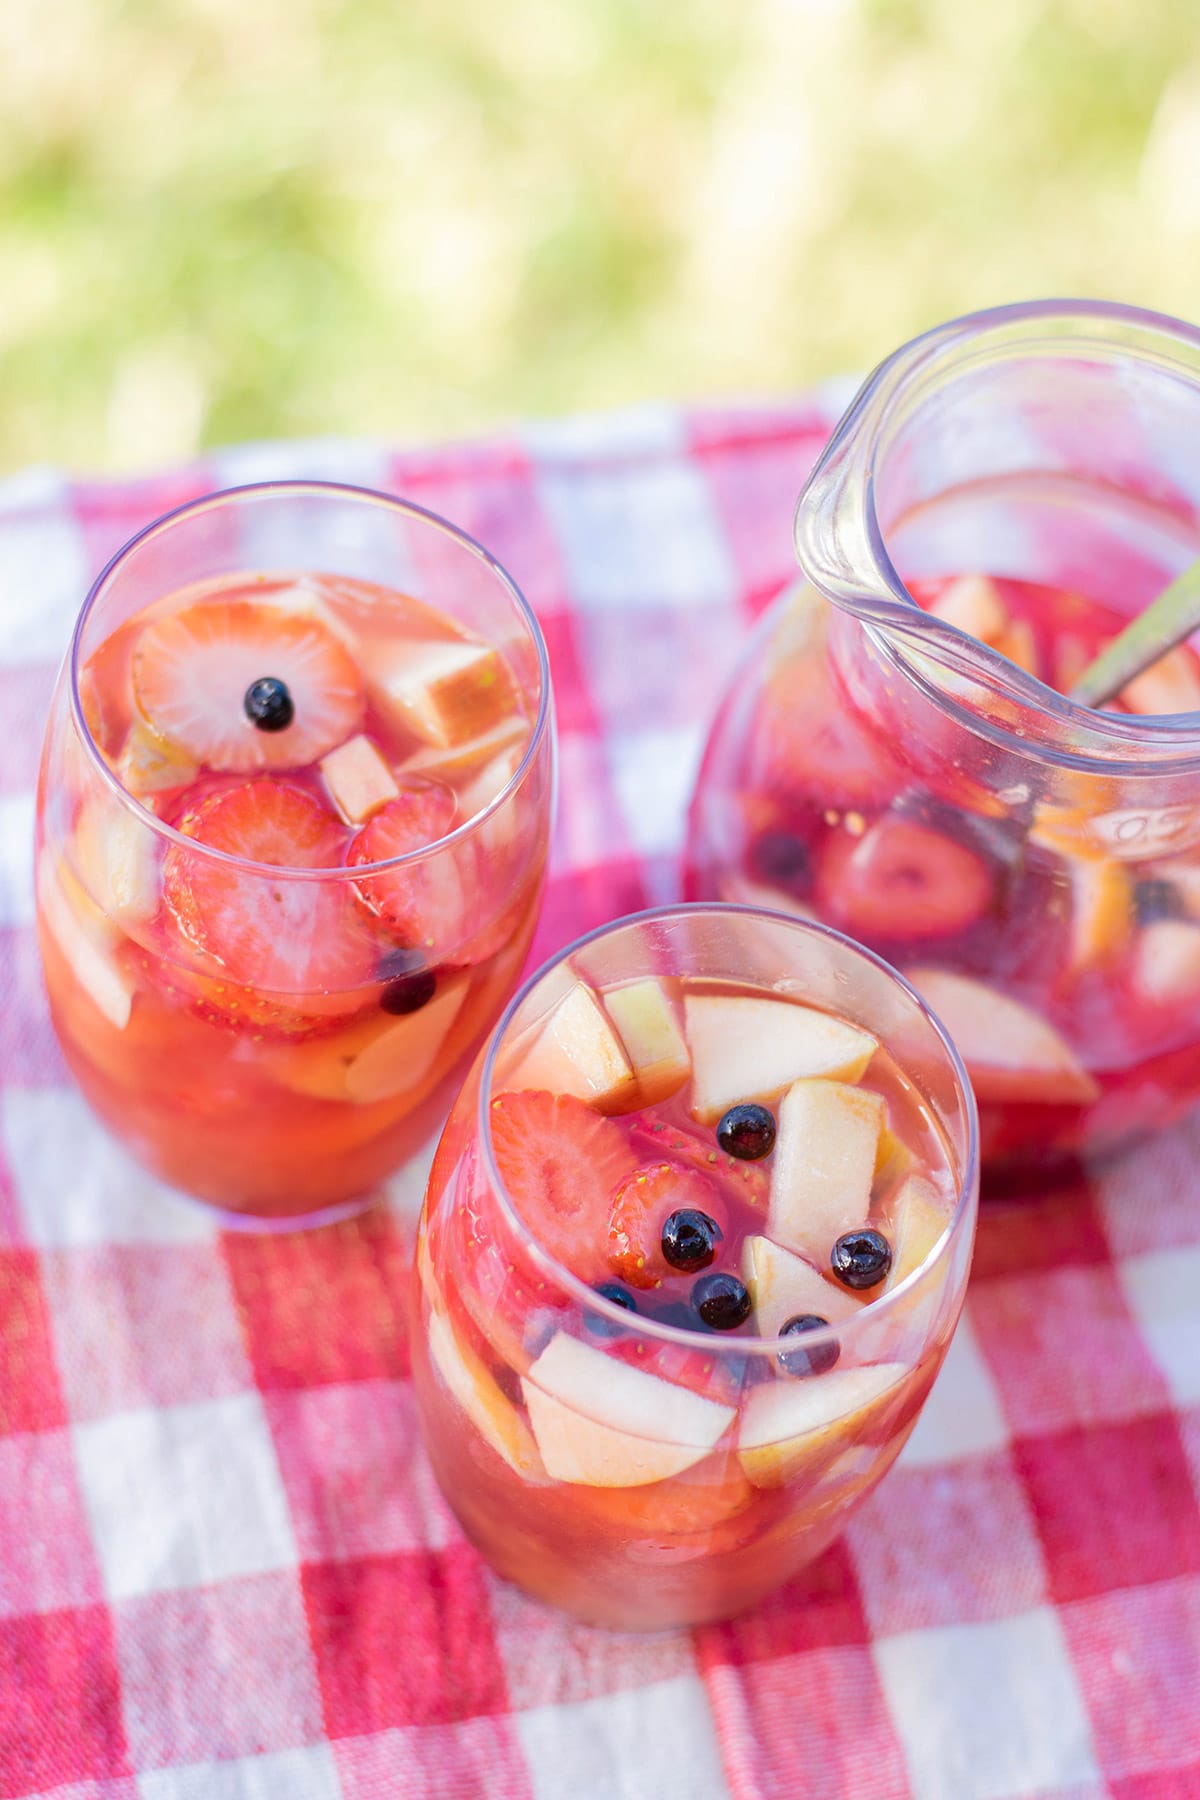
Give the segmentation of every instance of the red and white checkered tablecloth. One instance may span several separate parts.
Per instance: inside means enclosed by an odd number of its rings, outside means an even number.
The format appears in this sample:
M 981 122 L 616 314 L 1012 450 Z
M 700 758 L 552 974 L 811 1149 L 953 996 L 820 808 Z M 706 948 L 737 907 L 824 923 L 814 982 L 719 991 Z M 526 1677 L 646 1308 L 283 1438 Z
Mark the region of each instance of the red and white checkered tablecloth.
M 162 477 L 118 485 L 72 483 L 39 469 L 0 483 L 0 1798 L 52 1794 L 60 1800 L 675 1800 L 1179 1800 L 1200 1795 L 1200 1132 L 1194 1124 L 1097 1184 L 985 1215 L 968 1309 L 945 1372 L 907 1452 L 839 1545 L 765 1607 L 733 1624 L 656 1638 L 618 1638 L 572 1625 L 493 1580 L 438 1498 L 417 1440 L 406 1343 L 405 1274 L 415 1195 L 399 1183 L 392 1204 L 344 1227 L 282 1239 L 223 1236 L 123 1159 L 72 1093 L 47 1020 L 33 940 L 30 838 L 41 719 L 72 620 L 95 570 L 138 525 L 197 491 L 264 476 L 330 476 L 411 495 L 479 536 L 511 570 L 539 614 L 551 648 L 562 750 L 562 805 L 539 954 L 610 916 L 675 896 L 682 818 L 704 725 L 750 620 L 789 579 L 792 501 L 842 396 L 792 406 L 684 412 L 660 408 L 535 428 L 482 444 L 400 453 L 340 442 L 244 448 Z

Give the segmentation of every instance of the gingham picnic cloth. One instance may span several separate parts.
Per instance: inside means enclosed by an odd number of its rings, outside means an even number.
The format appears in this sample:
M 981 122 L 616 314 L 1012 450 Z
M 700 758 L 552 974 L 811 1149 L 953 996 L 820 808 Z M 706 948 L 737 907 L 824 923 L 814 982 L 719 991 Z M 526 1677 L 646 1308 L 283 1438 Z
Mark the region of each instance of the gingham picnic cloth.
M 842 396 L 721 412 L 655 409 L 568 422 L 466 447 L 402 452 L 343 442 L 246 447 L 160 478 L 102 486 L 32 470 L 0 485 L 0 1797 L 54 1794 L 60 1800 L 724 1800 L 1179 1800 L 1200 1794 L 1200 1131 L 1191 1125 L 1095 1184 L 986 1213 L 964 1323 L 921 1423 L 893 1473 L 820 1562 L 747 1618 L 686 1633 L 628 1639 L 579 1627 L 496 1581 L 464 1539 L 434 1486 L 417 1438 L 406 1337 L 405 1278 L 418 1182 L 398 1183 L 390 1203 L 345 1226 L 278 1239 L 221 1234 L 124 1159 L 73 1093 L 48 1023 L 33 940 L 30 838 L 38 745 L 52 678 L 91 575 L 139 525 L 201 490 L 267 477 L 324 476 L 403 493 L 456 521 L 498 554 L 533 603 L 548 638 L 558 701 L 562 787 L 551 883 L 535 955 L 616 914 L 676 897 L 683 814 L 706 721 L 752 619 L 789 579 L 791 506 Z

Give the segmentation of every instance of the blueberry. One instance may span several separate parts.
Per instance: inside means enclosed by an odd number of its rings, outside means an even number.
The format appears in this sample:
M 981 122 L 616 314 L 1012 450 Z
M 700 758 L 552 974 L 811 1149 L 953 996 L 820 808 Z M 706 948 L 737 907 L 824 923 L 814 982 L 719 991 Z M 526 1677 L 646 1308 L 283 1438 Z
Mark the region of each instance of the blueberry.
M 818 1345 L 778 1353 L 778 1362 L 787 1373 L 797 1376 L 815 1375 L 825 1372 L 834 1366 L 839 1359 L 840 1347 L 836 1340 L 827 1340 Z M 780 1336 L 799 1335 L 828 1326 L 829 1321 L 817 1315 L 799 1315 L 788 1320 L 780 1329 Z
M 718 1143 L 724 1152 L 741 1160 L 758 1160 L 768 1155 L 774 1146 L 776 1135 L 776 1122 L 768 1108 L 756 1103 L 743 1103 L 730 1108 L 718 1123 L 716 1134 Z
M 244 709 L 249 720 L 260 730 L 274 732 L 287 728 L 294 719 L 294 704 L 286 684 L 277 677 L 265 676 L 251 683 L 244 696 Z
M 657 1323 L 684 1330 L 695 1331 L 702 1328 L 701 1324 L 692 1308 L 684 1301 L 674 1300 L 648 1310 L 647 1315 Z
M 811 885 L 812 867 L 809 847 L 802 839 L 787 831 L 773 830 L 764 832 L 755 840 L 750 853 L 750 860 L 755 873 L 771 884 L 792 892 L 805 892 Z
M 661 1236 L 661 1248 L 664 1259 L 673 1268 L 688 1274 L 708 1267 L 714 1259 L 717 1242 L 723 1237 L 719 1227 L 709 1215 L 695 1208 L 684 1208 L 671 1213 L 663 1225 Z
M 437 979 L 435 971 L 422 964 L 387 979 L 380 993 L 380 1005 L 386 1013 L 403 1016 L 417 1012 L 427 1004 L 436 991 Z
M 737 1276 L 727 1272 L 715 1272 L 701 1276 L 691 1289 L 691 1303 L 705 1324 L 716 1330 L 730 1330 L 742 1324 L 749 1316 L 751 1309 L 751 1299 L 746 1287 Z
M 638 1310 L 634 1296 L 622 1284 L 615 1282 L 604 1282 L 595 1287 L 595 1292 L 617 1306 L 635 1314 Z M 621 1327 L 614 1321 L 604 1316 L 585 1312 L 583 1318 L 584 1326 L 593 1336 L 612 1337 L 620 1335 Z
M 1161 920 L 1179 918 L 1184 910 L 1180 893 L 1177 887 L 1167 880 L 1160 878 L 1148 878 L 1138 882 L 1134 889 L 1133 899 L 1136 916 L 1139 924 L 1147 924 Z
M 892 1263 L 892 1250 L 886 1238 L 877 1230 L 865 1227 L 845 1233 L 835 1242 L 831 1255 L 832 1272 L 843 1284 L 857 1290 L 870 1289 L 886 1278 Z

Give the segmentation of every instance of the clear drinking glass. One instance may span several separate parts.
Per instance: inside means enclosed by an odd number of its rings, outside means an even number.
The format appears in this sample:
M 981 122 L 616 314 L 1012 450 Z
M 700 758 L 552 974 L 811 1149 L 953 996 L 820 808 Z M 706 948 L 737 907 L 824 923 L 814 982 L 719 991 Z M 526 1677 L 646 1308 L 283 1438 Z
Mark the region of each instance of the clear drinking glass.
M 425 1441 L 441 1488 L 467 1533 L 501 1575 L 592 1624 L 651 1630 L 720 1618 L 750 1607 L 822 1551 L 900 1453 L 941 1364 L 961 1308 L 973 1240 L 978 1181 L 975 1107 L 959 1057 L 922 1000 L 879 959 L 828 930 L 750 908 L 688 906 L 636 915 L 583 938 L 536 974 L 513 999 L 457 1098 L 435 1159 L 419 1233 L 414 1278 L 413 1373 Z M 831 1187 L 818 1165 L 827 1152 L 849 1183 L 836 1218 L 886 1229 L 892 1262 L 883 1284 L 853 1293 L 830 1275 Z M 715 1128 L 721 1094 L 757 1098 L 779 1127 L 773 1150 L 753 1160 L 723 1152 Z M 715 1260 L 667 1265 L 663 1248 L 683 1205 L 704 1214 Z M 740 1287 L 752 1306 L 711 1329 L 714 1278 L 721 1307 Z
M 1162 1125 L 1200 1098 L 1200 665 L 1193 640 L 1125 690 L 1114 710 L 1088 711 L 1062 696 L 1094 652 L 1200 553 L 1200 334 L 1182 323 L 1129 308 L 1082 301 L 1006 307 L 949 323 L 896 352 L 864 384 L 808 482 L 796 511 L 796 550 L 804 578 L 763 621 L 731 681 L 712 729 L 690 812 L 688 894 L 755 902 L 818 917 L 866 942 L 904 971 L 946 1023 L 970 1069 L 980 1107 L 985 1180 L 1036 1180 Z
M 88 594 L 51 705 L 37 797 L 37 921 L 53 1020 L 69 1064 L 91 1105 L 116 1136 L 157 1175 L 238 1223 L 293 1225 L 350 1211 L 435 1137 L 463 1068 L 516 985 L 540 906 L 552 808 L 555 751 L 547 657 L 537 622 L 512 580 L 478 543 L 423 509 L 368 491 L 307 482 L 260 485 L 212 495 L 157 521 L 119 551 Z

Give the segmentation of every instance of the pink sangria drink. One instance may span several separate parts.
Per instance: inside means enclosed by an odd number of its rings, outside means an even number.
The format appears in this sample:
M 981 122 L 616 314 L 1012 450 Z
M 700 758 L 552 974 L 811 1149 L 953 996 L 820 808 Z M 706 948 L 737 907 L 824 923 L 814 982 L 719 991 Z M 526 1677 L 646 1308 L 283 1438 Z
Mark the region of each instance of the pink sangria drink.
M 38 796 L 36 883 L 39 936 L 53 1020 L 69 1064 L 96 1113 L 154 1173 L 240 1222 L 309 1220 L 354 1207 L 427 1144 L 444 1119 L 456 1079 L 516 985 L 539 911 L 551 814 L 553 750 L 546 658 L 537 624 L 509 578 L 475 543 L 431 515 L 380 495 L 313 484 L 282 484 L 215 495 L 162 520 L 127 546 L 100 577 L 82 613 L 51 711 Z
M 797 510 L 797 550 L 806 575 L 764 622 L 714 722 L 691 810 L 689 895 L 773 906 L 825 921 L 877 950 L 919 989 L 953 1036 L 975 1084 L 986 1181 L 1022 1184 L 1107 1154 L 1178 1116 L 1200 1099 L 1200 656 L 1194 643 L 1172 650 L 1101 711 L 1073 704 L 1068 694 L 1087 663 L 1200 552 L 1200 483 L 1176 453 L 1186 419 L 1200 427 L 1200 338 L 1186 327 L 1116 307 L 1043 305 L 960 320 L 897 353 L 865 386 L 813 475 Z
M 747 908 L 680 908 L 637 916 L 593 934 L 534 977 L 509 1008 L 457 1100 L 437 1155 L 420 1228 L 414 1280 L 414 1377 L 426 1444 L 445 1498 L 498 1573 L 592 1624 L 652 1630 L 721 1618 L 750 1607 L 824 1549 L 902 1450 L 940 1365 L 960 1311 L 973 1237 L 977 1180 L 974 1106 L 958 1056 L 916 994 L 876 959 L 831 932 Z

